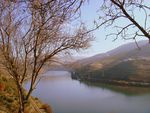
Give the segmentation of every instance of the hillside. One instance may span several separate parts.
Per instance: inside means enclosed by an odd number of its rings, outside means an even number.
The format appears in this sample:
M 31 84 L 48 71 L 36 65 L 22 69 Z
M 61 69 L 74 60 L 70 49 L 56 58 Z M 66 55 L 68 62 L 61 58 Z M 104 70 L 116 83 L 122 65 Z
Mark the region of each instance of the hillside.
M 150 82 L 150 69 L 149 71 L 150 67 L 150 60 L 131 60 L 129 61 L 121 62 L 111 67 L 107 68 L 104 69 L 99 71 L 99 74 L 94 75 L 93 73 L 93 76 L 97 78 L 113 79 L 123 80 L 138 81 Z
M 85 66 L 97 63 L 101 64 L 100 63 L 104 66 L 109 65 L 114 63 L 119 62 L 126 59 L 133 58 L 141 58 L 150 56 L 150 50 L 149 52 L 150 46 L 148 42 L 149 41 L 139 41 L 138 44 L 138 46 L 141 48 L 139 49 L 134 42 L 126 44 L 125 44 L 105 53 L 98 54 L 94 56 L 87 58 L 82 59 L 77 61 L 73 63 L 74 67 L 80 66 L 82 66 L 80 67 Z
M 13 80 L 6 75 L 4 75 L 1 71 L 0 69 L 0 113 L 18 113 L 18 100 L 17 89 L 15 84 Z M 47 105 L 42 103 L 42 102 L 38 100 L 38 98 L 31 97 L 28 103 L 26 104 L 25 109 L 25 113 L 37 113 L 37 105 L 39 110 L 40 107 L 42 113 L 52 113 L 52 112 L 51 108 Z M 34 106 L 36 103 L 36 107 Z
M 99 60 L 98 58 L 94 60 L 95 56 L 91 57 L 82 60 L 82 63 L 79 61 L 74 64 L 74 68 L 76 73 L 79 77 L 87 78 L 100 79 L 121 80 L 131 81 L 146 82 L 150 82 L 150 59 L 150 45 L 146 42 L 148 41 L 140 41 L 139 43 L 140 49 L 138 49 L 134 44 L 136 43 L 131 43 L 123 45 L 119 47 L 102 55 L 101 54 L 97 55 L 96 56 L 98 56 L 100 55 Z M 88 61 L 88 59 L 89 59 L 90 63 L 84 63 L 84 61 Z

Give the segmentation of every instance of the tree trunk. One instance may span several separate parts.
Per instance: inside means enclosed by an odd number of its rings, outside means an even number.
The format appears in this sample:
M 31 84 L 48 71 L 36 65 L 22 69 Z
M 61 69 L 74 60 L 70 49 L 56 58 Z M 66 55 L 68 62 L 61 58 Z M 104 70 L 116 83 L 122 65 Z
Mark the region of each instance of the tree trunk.
M 24 101 L 24 97 L 21 85 L 17 84 L 18 89 L 19 103 L 19 108 L 18 113 L 24 113 L 25 104 Z
M 31 94 L 33 89 L 32 90 L 32 86 L 31 86 L 27 94 L 25 99 L 28 100 Z

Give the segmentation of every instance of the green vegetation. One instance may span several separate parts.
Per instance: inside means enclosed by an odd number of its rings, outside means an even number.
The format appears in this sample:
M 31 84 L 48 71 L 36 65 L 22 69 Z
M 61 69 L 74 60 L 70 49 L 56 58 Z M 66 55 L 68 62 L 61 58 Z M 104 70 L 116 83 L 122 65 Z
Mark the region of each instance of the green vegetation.
M 122 62 L 114 66 L 107 68 L 103 70 L 103 78 L 116 79 L 128 80 L 130 76 L 132 76 L 133 75 L 135 71 L 135 67 L 134 67 L 132 62 L 130 61 L 126 61 L 128 62 Z
M 124 84 L 129 84 L 126 82 L 132 82 L 133 86 L 134 84 L 134 82 L 139 82 L 141 86 L 144 83 L 150 83 L 150 77 L 149 72 L 150 74 L 149 68 L 150 70 L 150 64 L 149 60 L 141 59 L 136 59 L 134 60 L 128 60 L 117 63 L 113 65 L 112 64 L 105 66 L 104 64 L 103 68 L 94 70 L 90 65 L 86 66 L 84 66 L 81 68 L 76 69 L 76 73 L 75 75 L 82 79 L 82 78 L 88 80 L 93 80 L 94 78 L 95 82 L 97 80 L 113 80 L 113 82 L 118 82 L 116 83 L 120 84 L 124 82 Z

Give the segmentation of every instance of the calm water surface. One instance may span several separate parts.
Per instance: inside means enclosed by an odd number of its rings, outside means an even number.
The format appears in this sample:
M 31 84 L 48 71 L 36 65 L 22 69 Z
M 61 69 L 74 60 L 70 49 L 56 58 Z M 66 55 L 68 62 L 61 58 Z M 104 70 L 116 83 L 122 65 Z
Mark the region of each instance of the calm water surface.
M 44 76 L 33 93 L 33 95 L 41 99 L 43 102 L 51 105 L 53 109 L 54 113 L 150 113 L 150 93 L 148 93 L 147 89 L 141 90 L 141 88 L 135 90 L 135 88 L 131 89 L 132 88 L 127 88 L 121 87 L 117 88 L 117 86 L 113 86 L 95 85 L 85 83 L 81 83 L 81 82 L 76 80 L 72 80 L 71 76 L 69 72 L 61 71 L 50 71 L 43 75 Z M 27 90 L 29 84 L 26 85 L 26 86 Z

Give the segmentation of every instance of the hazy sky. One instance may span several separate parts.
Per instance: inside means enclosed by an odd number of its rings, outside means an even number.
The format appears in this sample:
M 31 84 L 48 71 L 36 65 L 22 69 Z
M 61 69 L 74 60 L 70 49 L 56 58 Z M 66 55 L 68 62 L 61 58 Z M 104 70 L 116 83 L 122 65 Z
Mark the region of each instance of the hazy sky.
M 92 56 L 99 53 L 103 53 L 113 49 L 114 48 L 115 48 L 123 44 L 128 43 L 134 40 L 124 40 L 120 38 L 118 40 L 114 41 L 113 40 L 112 42 L 113 38 L 110 38 L 105 40 L 107 34 L 109 34 L 109 29 L 107 29 L 101 28 L 97 30 L 93 32 L 93 33 L 96 38 L 94 39 L 96 40 L 91 43 L 92 44 L 90 48 L 81 52 L 79 52 L 81 53 L 76 55 L 79 56 L 77 55 L 82 56 Z M 101 6 L 101 1 L 99 0 L 90 0 L 89 3 L 85 3 L 81 10 L 82 14 L 81 16 L 81 20 L 86 23 L 86 24 L 90 29 L 93 25 L 93 21 L 98 18 L 98 12 L 97 12 L 99 8 L 100 4 Z M 124 22 L 123 20 L 122 22 Z

